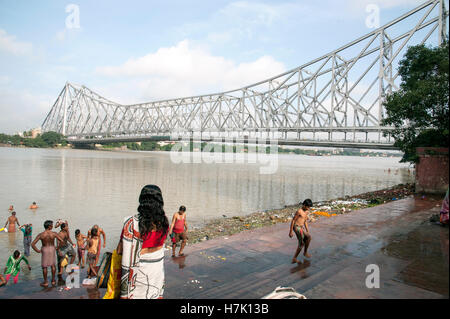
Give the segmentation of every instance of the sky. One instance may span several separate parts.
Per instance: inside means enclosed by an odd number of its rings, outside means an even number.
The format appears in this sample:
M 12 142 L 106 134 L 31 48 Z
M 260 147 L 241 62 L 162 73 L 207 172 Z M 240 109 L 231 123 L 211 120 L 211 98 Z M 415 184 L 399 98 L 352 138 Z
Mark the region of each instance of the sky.
M 14 134 L 40 126 L 66 82 L 83 84 L 108 99 L 124 104 L 128 104 L 231 90 L 274 76 L 310 61 L 372 31 L 366 22 L 368 16 L 367 5 L 376 5 L 380 11 L 380 25 L 384 24 L 425 2 L 421 0 L 398 0 L 240 1 L 205 0 L 127 1 L 98 0 L 94 1 L 54 1 L 0 0 L 0 133 Z

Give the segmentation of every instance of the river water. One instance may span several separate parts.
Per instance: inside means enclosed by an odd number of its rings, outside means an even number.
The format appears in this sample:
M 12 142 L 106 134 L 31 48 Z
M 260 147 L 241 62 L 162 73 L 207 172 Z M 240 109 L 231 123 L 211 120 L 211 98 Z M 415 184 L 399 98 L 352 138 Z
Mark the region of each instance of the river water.
M 0 229 L 4 225 L 9 214 L 8 207 L 14 204 L 19 223 L 33 223 L 33 237 L 43 230 L 43 222 L 48 219 L 55 220 L 59 218 L 68 220 L 72 239 L 76 228 L 84 233 L 96 223 L 106 231 L 106 249 L 110 251 L 116 246 L 124 217 L 135 214 L 141 188 L 147 184 L 156 184 L 162 189 L 168 220 L 181 204 L 186 206 L 188 222 L 191 226 L 199 226 L 209 219 L 225 215 L 229 217 L 291 205 L 310 197 L 314 202 L 386 188 L 397 184 L 411 182 L 413 177 L 406 164 L 399 163 L 399 158 L 331 156 L 318 157 L 298 155 L 279 155 L 277 159 L 277 171 L 272 174 L 261 174 L 261 163 L 179 163 L 174 161 L 169 152 L 116 152 L 88 150 L 8 148 L 0 147 Z M 0 267 L 5 264 L 9 255 L 16 249 L 23 251 L 22 232 L 12 234 L 0 232 Z M 30 258 L 33 271 L 24 270 L 21 275 L 27 280 L 41 277 L 40 256 L 33 252 Z M 35 211 L 27 209 L 34 200 L 40 208 Z

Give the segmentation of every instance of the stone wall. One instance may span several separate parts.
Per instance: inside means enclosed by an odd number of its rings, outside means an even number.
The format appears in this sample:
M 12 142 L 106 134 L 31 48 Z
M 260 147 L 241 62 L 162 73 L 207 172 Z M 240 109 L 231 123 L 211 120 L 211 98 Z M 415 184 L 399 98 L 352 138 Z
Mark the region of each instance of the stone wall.
M 419 163 L 416 164 L 416 179 L 415 184 L 416 188 L 416 192 L 421 193 L 444 194 L 449 186 L 449 148 L 420 147 L 416 149 L 417 153 L 419 156 Z

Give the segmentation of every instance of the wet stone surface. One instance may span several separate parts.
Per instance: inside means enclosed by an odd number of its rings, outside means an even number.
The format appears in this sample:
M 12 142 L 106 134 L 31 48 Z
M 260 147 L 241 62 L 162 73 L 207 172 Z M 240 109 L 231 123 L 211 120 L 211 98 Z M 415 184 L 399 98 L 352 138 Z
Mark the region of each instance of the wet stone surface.
M 246 216 L 221 217 L 210 221 L 202 227 L 190 230 L 189 235 L 189 241 L 191 244 L 208 240 L 219 237 L 229 236 L 243 231 L 289 222 L 301 205 L 292 205 L 279 209 L 274 209 L 250 214 Z M 328 218 L 349 213 L 356 210 L 371 207 L 405 198 L 411 196 L 414 192 L 414 184 L 402 184 L 393 187 L 373 192 L 365 193 L 353 196 L 348 196 L 332 200 L 314 203 L 312 213 L 308 217 L 309 222 L 314 222 L 322 218 Z
M 309 298 L 448 298 L 449 273 L 449 229 L 428 221 L 430 216 L 439 212 L 441 200 L 418 196 L 403 199 L 327 218 L 321 218 L 309 225 L 312 238 L 310 251 L 312 258 L 307 259 L 300 255 L 298 264 L 290 264 L 297 245 L 297 238 L 288 238 L 289 222 L 278 223 L 262 228 L 251 229 L 232 235 L 225 235 L 194 244 L 188 244 L 183 257 L 170 257 L 171 251 L 166 251 L 165 268 L 166 284 L 164 298 L 260 298 L 270 293 L 278 286 L 289 286 Z M 0 298 L 100 298 L 105 292 L 83 288 L 66 291 L 51 290 L 45 291 L 34 282 L 24 282 L 0 289 Z M 366 288 L 366 266 L 376 264 L 380 270 L 380 288 Z

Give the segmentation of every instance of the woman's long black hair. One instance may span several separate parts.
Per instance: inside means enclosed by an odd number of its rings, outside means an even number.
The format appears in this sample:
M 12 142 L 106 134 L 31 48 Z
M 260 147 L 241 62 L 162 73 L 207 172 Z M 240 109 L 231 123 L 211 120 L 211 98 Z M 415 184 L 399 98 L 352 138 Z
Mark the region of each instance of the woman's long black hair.
M 169 223 L 167 218 L 163 207 L 164 203 L 161 190 L 158 186 L 154 185 L 147 185 L 142 188 L 139 198 L 139 202 L 140 204 L 138 208 L 139 231 L 142 236 L 146 234 L 151 231 L 163 231 L 163 235 L 168 231 Z

